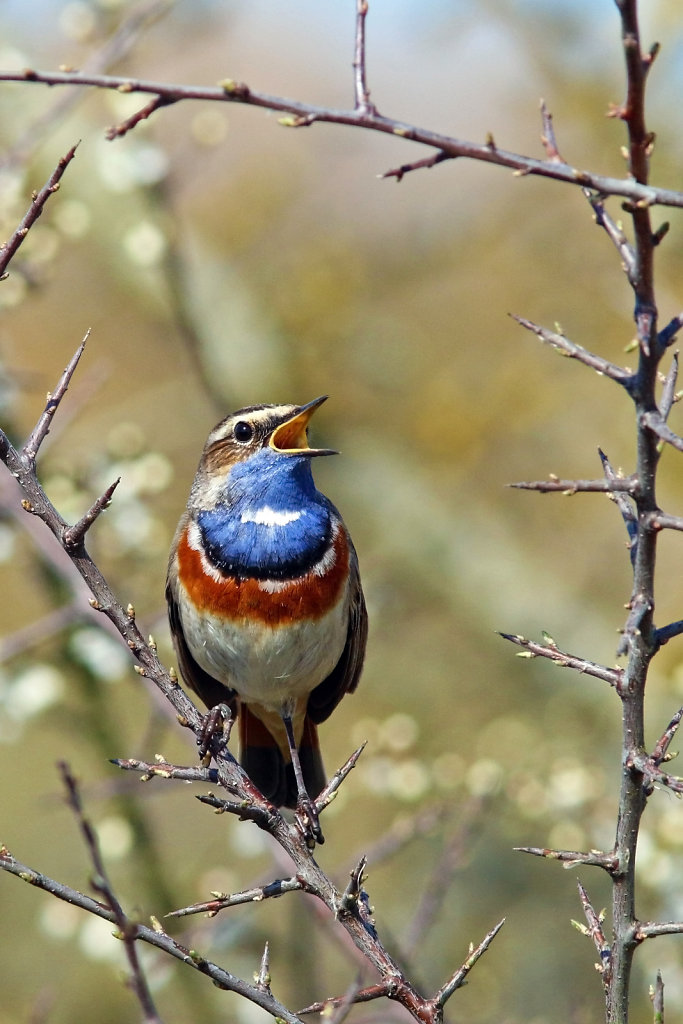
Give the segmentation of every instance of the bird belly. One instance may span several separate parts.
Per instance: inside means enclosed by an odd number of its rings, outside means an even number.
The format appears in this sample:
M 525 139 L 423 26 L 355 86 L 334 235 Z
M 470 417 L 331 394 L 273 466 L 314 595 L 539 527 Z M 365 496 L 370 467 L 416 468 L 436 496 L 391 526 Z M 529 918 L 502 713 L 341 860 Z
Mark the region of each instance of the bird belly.
M 244 579 L 221 575 L 207 563 L 200 548 L 186 531 L 180 539 L 177 555 L 177 598 L 184 637 L 191 654 L 201 668 L 233 690 L 247 703 L 256 702 L 279 713 L 287 702 L 306 697 L 336 666 L 346 643 L 349 609 L 349 549 L 345 530 L 338 524 L 334 532 L 331 545 L 324 557 L 303 576 L 287 581 Z
M 255 619 L 233 618 L 206 611 L 199 614 L 194 604 L 181 598 L 180 607 L 185 639 L 192 656 L 205 671 L 234 690 L 245 703 L 255 702 L 279 712 L 285 703 L 307 696 L 335 667 L 343 650 L 346 638 L 348 613 L 346 600 L 340 600 L 325 614 L 315 619 L 306 618 L 292 619 L 276 626 Z

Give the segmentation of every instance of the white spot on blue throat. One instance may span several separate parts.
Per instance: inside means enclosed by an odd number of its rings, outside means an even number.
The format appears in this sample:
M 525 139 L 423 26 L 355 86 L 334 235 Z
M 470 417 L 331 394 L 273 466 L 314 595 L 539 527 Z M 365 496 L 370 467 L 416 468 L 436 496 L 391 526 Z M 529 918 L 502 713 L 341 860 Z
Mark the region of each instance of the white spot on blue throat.
M 277 510 L 268 505 L 265 505 L 255 510 L 251 509 L 247 509 L 241 513 L 240 521 L 243 524 L 251 522 L 258 525 L 271 526 L 283 526 L 296 521 L 301 517 L 303 513 L 297 510 Z

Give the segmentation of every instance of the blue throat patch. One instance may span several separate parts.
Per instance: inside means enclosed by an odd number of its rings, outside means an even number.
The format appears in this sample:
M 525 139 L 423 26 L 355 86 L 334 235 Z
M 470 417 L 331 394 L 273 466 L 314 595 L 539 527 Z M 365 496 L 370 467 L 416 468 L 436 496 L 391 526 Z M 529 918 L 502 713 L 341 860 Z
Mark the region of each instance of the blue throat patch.
M 198 512 L 197 519 L 206 555 L 212 564 L 224 574 L 244 578 L 287 580 L 303 575 L 327 552 L 332 537 L 332 505 L 315 487 L 309 457 L 282 454 L 266 448 L 231 468 L 226 480 L 225 495 L 212 510 Z

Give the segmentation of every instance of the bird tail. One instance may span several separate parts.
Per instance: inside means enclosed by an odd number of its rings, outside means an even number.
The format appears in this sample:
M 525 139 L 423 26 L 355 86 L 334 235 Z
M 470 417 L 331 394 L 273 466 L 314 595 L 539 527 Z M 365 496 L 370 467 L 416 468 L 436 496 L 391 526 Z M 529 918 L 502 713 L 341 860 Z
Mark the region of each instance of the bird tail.
M 285 758 L 278 742 L 264 722 L 243 702 L 239 707 L 240 751 L 240 761 L 247 774 L 268 800 L 277 806 L 296 808 L 298 796 L 293 767 L 289 755 Z M 305 787 L 310 798 L 315 800 L 327 782 L 323 765 L 316 725 L 307 714 L 304 719 L 302 734 L 298 742 L 298 750 Z

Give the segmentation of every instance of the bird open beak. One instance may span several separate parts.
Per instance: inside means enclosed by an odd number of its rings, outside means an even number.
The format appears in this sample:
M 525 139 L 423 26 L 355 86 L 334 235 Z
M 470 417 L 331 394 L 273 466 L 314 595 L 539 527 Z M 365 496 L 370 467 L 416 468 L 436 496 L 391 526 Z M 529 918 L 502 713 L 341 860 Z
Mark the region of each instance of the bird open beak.
M 304 454 L 310 457 L 338 454 L 335 450 L 327 449 L 314 449 L 309 447 L 307 435 L 307 426 L 313 414 L 320 405 L 327 400 L 328 395 L 323 395 L 296 410 L 295 414 L 275 428 L 268 442 L 270 447 L 279 453 L 286 454 Z

